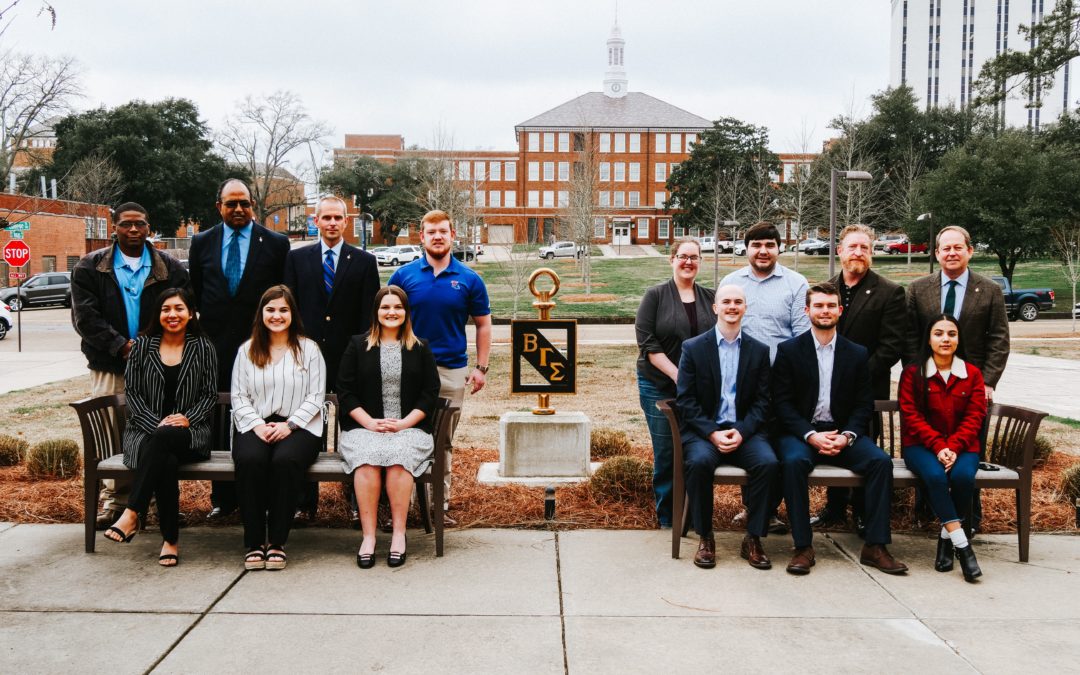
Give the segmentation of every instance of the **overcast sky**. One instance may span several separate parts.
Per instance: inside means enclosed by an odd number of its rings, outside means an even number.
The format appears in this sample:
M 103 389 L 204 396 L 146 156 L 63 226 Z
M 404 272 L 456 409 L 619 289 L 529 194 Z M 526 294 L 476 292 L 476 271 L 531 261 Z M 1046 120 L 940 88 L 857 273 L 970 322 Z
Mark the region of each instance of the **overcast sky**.
M 113 106 L 135 99 L 191 98 L 206 121 L 216 127 L 242 97 L 286 89 L 299 93 L 311 114 L 333 127 L 328 145 L 342 145 L 344 133 L 398 133 L 409 143 L 427 144 L 439 123 L 451 132 L 457 148 L 514 149 L 514 125 L 586 92 L 600 91 L 606 64 L 605 44 L 615 17 L 615 0 L 461 0 L 447 1 L 395 0 L 339 2 L 320 0 L 238 2 L 126 0 L 50 0 L 59 14 L 55 30 L 35 15 L 37 0 L 23 0 L 14 25 L 2 41 L 17 50 L 74 55 L 84 67 L 87 96 L 80 107 Z M 852 107 L 866 113 L 868 96 L 888 85 L 889 1 L 883 0 L 669 0 L 620 0 L 617 18 L 626 42 L 625 62 L 631 91 L 642 91 L 708 119 L 731 116 L 769 127 L 774 151 L 796 151 L 803 126 L 813 132 L 814 146 L 829 135 L 828 120 Z

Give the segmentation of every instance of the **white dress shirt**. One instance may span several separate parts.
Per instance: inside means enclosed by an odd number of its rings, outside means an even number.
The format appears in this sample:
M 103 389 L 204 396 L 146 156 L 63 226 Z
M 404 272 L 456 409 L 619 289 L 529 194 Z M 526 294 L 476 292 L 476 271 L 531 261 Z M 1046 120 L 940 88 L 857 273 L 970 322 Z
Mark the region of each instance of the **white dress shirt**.
M 817 403 L 811 420 L 813 424 L 833 421 L 830 405 L 831 401 L 831 384 L 834 362 L 835 348 L 838 333 L 834 332 L 832 339 L 827 343 L 823 345 L 815 339 L 815 344 L 819 381 Z
M 308 338 L 300 338 L 300 361 L 294 358 L 291 348 L 275 363 L 271 362 L 262 368 L 256 368 L 249 357 L 250 339 L 238 349 L 233 369 L 231 391 L 232 413 L 237 432 L 245 433 L 264 423 L 268 417 L 275 415 L 283 417 L 318 437 L 322 436 L 324 422 L 322 412 L 326 376 L 324 359 L 317 344 Z
M 970 269 L 966 269 L 956 280 L 957 284 L 955 288 L 955 301 L 953 315 L 955 318 L 959 319 L 966 290 L 969 281 L 970 273 Z M 942 311 L 944 310 L 950 279 L 944 272 L 941 272 L 941 302 L 940 306 Z

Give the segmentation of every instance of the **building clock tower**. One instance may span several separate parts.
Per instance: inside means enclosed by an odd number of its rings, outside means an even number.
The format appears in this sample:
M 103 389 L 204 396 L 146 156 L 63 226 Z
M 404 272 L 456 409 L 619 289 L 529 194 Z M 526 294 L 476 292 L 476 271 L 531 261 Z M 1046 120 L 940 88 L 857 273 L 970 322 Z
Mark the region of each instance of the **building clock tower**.
M 624 68 L 624 52 L 625 42 L 621 35 L 621 32 L 616 22 L 607 41 L 608 66 L 605 75 L 603 92 L 606 96 L 614 98 L 623 98 L 627 93 L 627 80 Z

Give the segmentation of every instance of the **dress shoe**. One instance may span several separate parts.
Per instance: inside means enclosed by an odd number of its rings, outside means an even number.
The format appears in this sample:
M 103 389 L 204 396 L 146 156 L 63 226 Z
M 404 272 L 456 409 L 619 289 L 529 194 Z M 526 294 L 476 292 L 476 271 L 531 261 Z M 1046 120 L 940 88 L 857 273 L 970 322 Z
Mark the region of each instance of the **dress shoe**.
M 937 549 L 935 559 L 934 567 L 937 572 L 948 572 L 954 569 L 953 559 L 954 555 L 954 548 L 951 539 L 938 537 Z
M 853 514 L 853 520 L 855 532 L 858 537 L 865 540 L 866 534 L 866 526 L 865 517 L 861 514 L 855 513 L 857 514 Z
M 452 517 L 447 513 L 444 512 L 443 517 L 443 523 L 444 527 L 448 527 L 453 528 L 458 526 L 458 521 Z
M 982 572 L 977 561 L 972 545 L 969 545 L 962 548 L 955 548 L 956 556 L 960 563 L 960 567 L 966 582 L 974 582 L 978 577 L 982 576 Z
M 103 509 L 98 512 L 95 518 L 95 529 L 100 531 L 105 530 L 118 520 L 122 514 L 123 510 Z
M 788 573 L 799 575 L 805 575 L 810 573 L 812 567 L 816 564 L 814 547 L 810 546 L 805 547 L 796 548 L 793 556 L 786 569 Z
M 699 546 L 694 558 L 694 564 L 701 568 L 710 569 L 715 567 L 715 543 L 713 535 L 708 535 L 700 537 Z
M 860 563 L 864 565 L 870 566 L 888 574 L 903 574 L 908 571 L 908 567 L 904 564 L 896 560 L 888 551 L 885 545 L 879 544 L 864 544 L 860 554 Z
M 747 511 L 744 509 L 741 511 L 732 518 L 731 525 L 736 528 L 745 528 L 748 515 Z
M 788 525 L 776 516 L 773 516 L 768 523 L 768 531 L 770 534 L 781 535 L 787 534 L 789 530 Z
M 759 537 L 753 535 L 747 534 L 742 541 L 741 550 L 741 557 L 747 560 L 752 567 L 764 570 L 771 569 L 771 562 L 763 548 Z
M 315 514 L 310 511 L 302 509 L 298 509 L 294 512 L 293 521 L 293 527 L 303 528 L 313 523 L 315 519 Z
M 846 525 L 846 513 L 840 512 L 836 512 L 826 507 L 810 519 L 810 525 L 813 527 L 836 527 Z
M 407 559 L 407 552 L 405 551 L 397 552 L 392 550 L 388 552 L 387 559 L 387 563 L 388 567 L 395 568 L 404 565 Z M 407 548 L 407 535 L 405 538 L 405 544 Z
M 221 522 L 235 511 L 235 507 L 228 507 L 214 506 L 207 516 L 207 521 L 214 523 Z

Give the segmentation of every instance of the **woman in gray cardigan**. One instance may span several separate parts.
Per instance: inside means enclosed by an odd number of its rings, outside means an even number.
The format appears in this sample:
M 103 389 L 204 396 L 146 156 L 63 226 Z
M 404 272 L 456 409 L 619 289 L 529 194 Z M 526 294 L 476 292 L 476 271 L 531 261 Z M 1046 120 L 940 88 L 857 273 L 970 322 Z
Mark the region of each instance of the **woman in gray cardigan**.
M 670 527 L 672 520 L 672 499 L 673 441 L 666 417 L 655 407 L 658 400 L 675 397 L 678 366 L 683 341 L 713 328 L 717 319 L 712 309 L 715 291 L 694 283 L 701 264 L 700 244 L 695 238 L 680 238 L 672 244 L 671 263 L 674 278 L 647 290 L 638 309 L 635 324 L 639 354 L 637 369 L 640 402 L 652 440 L 654 455 L 653 482 L 657 517 L 661 528 Z

